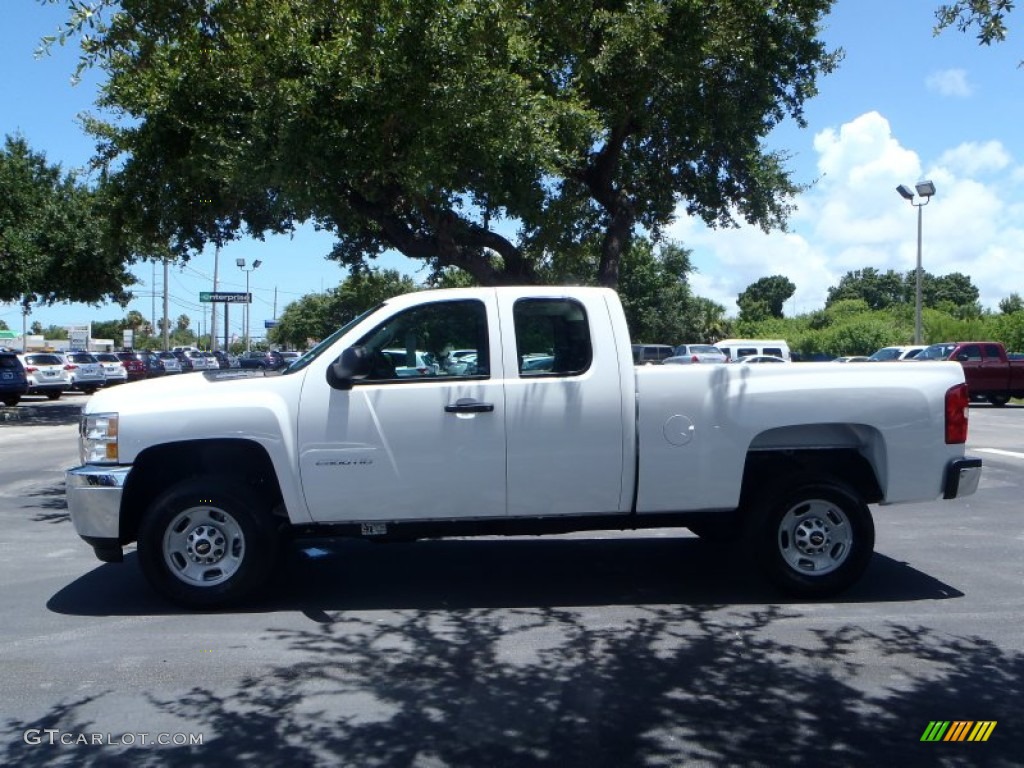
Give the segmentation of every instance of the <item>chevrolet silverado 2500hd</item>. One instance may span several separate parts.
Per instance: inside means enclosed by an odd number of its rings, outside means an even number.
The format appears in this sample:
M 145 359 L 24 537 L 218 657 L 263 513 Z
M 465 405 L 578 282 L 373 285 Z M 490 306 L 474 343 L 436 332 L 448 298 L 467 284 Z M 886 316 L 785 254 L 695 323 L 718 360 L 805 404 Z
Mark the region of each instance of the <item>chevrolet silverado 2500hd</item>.
M 133 384 L 98 393 L 84 406 L 80 434 L 81 466 L 67 472 L 68 507 L 76 529 L 102 561 L 121 561 L 124 546 L 137 540 L 137 556 L 147 580 L 166 598 L 193 607 L 220 605 L 256 593 L 273 572 L 282 537 L 347 536 L 402 540 L 453 535 L 538 534 L 586 530 L 686 526 L 705 538 L 738 539 L 779 586 L 802 596 L 832 595 L 859 579 L 873 552 L 874 526 L 868 505 L 957 497 L 975 492 L 982 462 L 965 456 L 969 399 L 959 363 L 912 366 L 634 366 L 626 320 L 616 293 L 603 288 L 506 288 L 427 291 L 396 297 L 349 323 L 282 371 L 224 371 Z M 427 355 L 432 366 L 416 366 Z

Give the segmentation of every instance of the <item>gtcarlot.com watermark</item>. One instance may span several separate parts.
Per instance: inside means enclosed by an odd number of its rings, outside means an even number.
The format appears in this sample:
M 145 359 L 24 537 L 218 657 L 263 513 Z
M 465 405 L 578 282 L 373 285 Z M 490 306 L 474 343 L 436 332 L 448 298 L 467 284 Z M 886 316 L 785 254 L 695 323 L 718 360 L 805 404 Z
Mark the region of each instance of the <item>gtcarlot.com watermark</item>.
M 102 746 L 116 746 L 120 747 L 141 746 L 203 746 L 203 734 L 185 733 L 150 733 L 146 732 L 111 734 L 113 733 L 86 733 L 67 731 L 56 729 L 27 729 L 22 736 L 26 745 Z

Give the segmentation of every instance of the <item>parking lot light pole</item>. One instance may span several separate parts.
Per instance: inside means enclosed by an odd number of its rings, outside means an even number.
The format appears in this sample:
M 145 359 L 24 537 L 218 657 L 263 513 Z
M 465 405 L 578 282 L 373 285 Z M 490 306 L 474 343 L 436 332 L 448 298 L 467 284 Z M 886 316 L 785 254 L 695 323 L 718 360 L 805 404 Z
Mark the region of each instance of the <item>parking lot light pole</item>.
M 915 193 L 907 186 L 902 184 L 897 187 L 898 193 L 918 210 L 915 302 L 915 323 L 914 344 L 920 345 L 922 341 L 922 208 L 929 203 L 936 190 L 934 183 L 930 181 L 922 181 L 915 184 L 916 193 L 924 202 L 915 202 Z
M 244 308 L 244 320 L 245 348 L 247 352 L 251 350 L 250 325 L 250 316 L 251 298 L 249 295 L 249 276 L 251 272 L 258 268 L 262 264 L 261 260 L 255 260 L 250 268 L 246 269 L 246 262 L 244 258 L 237 258 L 236 264 L 246 275 L 246 302 Z

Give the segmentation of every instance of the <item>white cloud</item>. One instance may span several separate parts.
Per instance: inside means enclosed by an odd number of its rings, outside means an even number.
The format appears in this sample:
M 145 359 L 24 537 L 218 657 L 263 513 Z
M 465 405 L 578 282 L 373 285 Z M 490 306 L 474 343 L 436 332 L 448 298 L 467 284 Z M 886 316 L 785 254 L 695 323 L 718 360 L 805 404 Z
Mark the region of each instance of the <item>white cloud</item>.
M 1013 167 L 1009 154 L 1000 142 L 965 143 L 943 152 L 935 163 L 924 168 L 916 153 L 900 144 L 888 121 L 878 112 L 869 112 L 847 123 L 818 133 L 813 141 L 822 178 L 796 199 L 797 209 L 790 221 L 791 231 L 766 233 L 746 225 L 734 230 L 713 230 L 682 213 L 668 234 L 692 250 L 699 272 L 691 277 L 694 292 L 720 302 L 732 316 L 737 313 L 736 296 L 759 278 L 779 274 L 789 277 L 798 287 L 786 314 L 808 312 L 823 306 L 828 290 L 848 271 L 869 267 L 906 272 L 916 266 L 916 211 L 896 194 L 896 186 L 931 178 L 938 191 L 922 211 L 923 232 L 922 251 L 924 268 L 936 276 L 958 271 L 968 275 L 979 289 L 983 305 L 994 309 L 1000 299 L 1024 287 L 1024 227 L 1024 202 L 1021 198 L 1020 169 Z
M 927 77 L 926 86 L 930 91 L 938 93 L 943 96 L 965 98 L 971 96 L 973 92 L 972 87 L 968 81 L 966 72 L 961 69 L 949 69 L 934 72 Z
M 940 157 L 939 164 L 963 175 L 969 176 L 1004 170 L 1012 162 L 1009 154 L 1001 142 L 997 141 L 989 141 L 984 143 L 969 142 L 947 151 Z

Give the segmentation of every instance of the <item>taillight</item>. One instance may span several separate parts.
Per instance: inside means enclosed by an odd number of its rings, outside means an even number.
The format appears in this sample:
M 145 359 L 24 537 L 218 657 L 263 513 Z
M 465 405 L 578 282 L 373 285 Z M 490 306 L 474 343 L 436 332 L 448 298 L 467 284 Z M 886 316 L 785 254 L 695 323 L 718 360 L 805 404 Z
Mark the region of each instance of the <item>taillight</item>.
M 945 396 L 945 444 L 962 444 L 966 443 L 968 431 L 969 407 L 970 400 L 967 384 L 959 384 L 949 389 Z
M 699 362 L 699 358 L 697 355 L 693 355 L 691 361 L 693 363 L 697 363 Z
M 35 373 L 39 371 L 38 367 L 32 366 L 26 366 L 25 370 L 27 374 L 28 373 Z
M 64 365 L 64 370 L 70 371 L 78 368 L 78 366 L 74 364 L 68 364 Z

